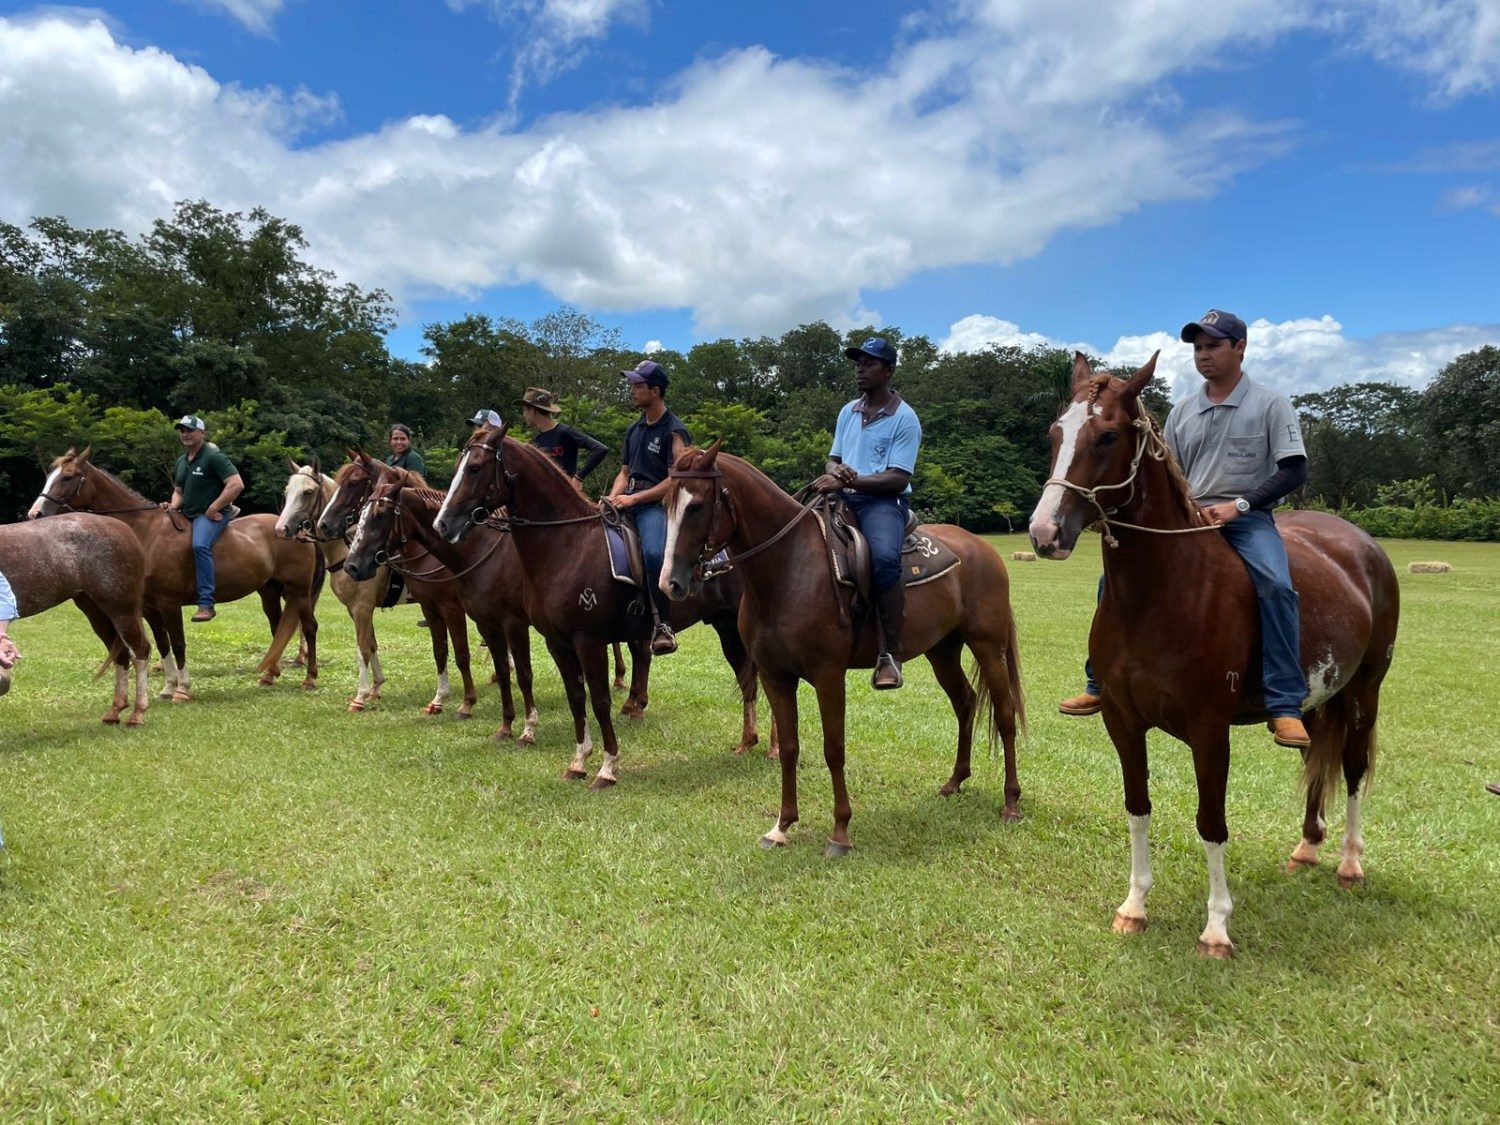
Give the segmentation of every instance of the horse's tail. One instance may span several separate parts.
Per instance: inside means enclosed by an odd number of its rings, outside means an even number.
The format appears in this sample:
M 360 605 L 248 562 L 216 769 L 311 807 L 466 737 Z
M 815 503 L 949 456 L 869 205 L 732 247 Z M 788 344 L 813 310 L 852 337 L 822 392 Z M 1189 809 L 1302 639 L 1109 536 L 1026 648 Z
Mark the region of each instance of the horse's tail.
M 1007 692 L 1018 728 L 1024 738 L 1027 733 L 1024 694 L 1021 681 L 1019 651 L 1013 619 L 1008 621 L 1006 646 L 1002 657 L 1005 667 Z M 968 679 L 976 697 L 976 716 L 986 716 L 987 732 L 991 753 L 995 752 L 1001 741 L 1002 733 L 989 683 L 983 672 L 983 666 L 976 660 Z
M 324 585 L 327 572 L 327 561 L 321 545 L 315 543 L 315 572 L 311 594 L 314 601 L 318 598 Z
M 1325 799 L 1345 777 L 1345 759 L 1350 749 L 1350 739 L 1359 735 L 1350 730 L 1348 705 L 1341 694 L 1324 704 L 1309 729 L 1312 734 L 1312 745 L 1304 757 L 1304 789 L 1310 793 L 1319 784 Z M 1365 752 L 1365 767 L 1360 783 L 1362 792 L 1367 792 L 1375 767 L 1378 744 L 1378 723 L 1369 727 Z
M 122 637 L 117 632 L 110 644 L 106 657 L 92 677 L 96 681 L 102 677 L 116 664 L 125 664 L 121 657 L 129 650 Z

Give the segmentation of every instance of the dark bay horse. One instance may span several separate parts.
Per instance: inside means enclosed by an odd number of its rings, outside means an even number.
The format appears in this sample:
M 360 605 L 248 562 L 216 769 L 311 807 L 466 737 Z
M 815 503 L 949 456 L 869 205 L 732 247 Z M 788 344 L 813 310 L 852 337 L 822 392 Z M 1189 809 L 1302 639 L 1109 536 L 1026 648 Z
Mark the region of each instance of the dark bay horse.
M 473 619 L 492 656 L 502 697 L 503 723 L 492 736 L 497 740 L 510 739 L 516 714 L 510 676 L 512 661 L 525 708 L 524 727 L 517 744 L 533 745 L 539 716 L 534 702 L 529 630 L 530 624 L 523 603 L 520 563 L 513 540 L 504 532 L 488 527 L 457 545 L 449 544 L 434 532 L 432 522 L 444 499 L 444 492 L 389 482 L 378 484 L 362 511 L 351 543 L 345 569 L 355 581 L 370 578 L 383 563 L 409 576 L 420 575 L 431 581 L 451 581 L 467 615 Z
M 133 662 L 135 677 L 135 705 L 125 725 L 141 726 L 148 704 L 147 666 L 150 648 L 142 623 L 146 564 L 141 545 L 127 526 L 102 516 L 66 512 L 42 523 L 0 525 L 0 570 L 12 585 L 21 617 L 30 617 L 70 599 L 82 610 L 116 668 L 113 702 L 101 721 L 117 725 L 128 702 L 127 674 Z
M 803 507 L 748 462 L 720 452 L 718 441 L 705 450 L 685 450 L 671 473 L 677 485 L 665 500 L 669 528 L 661 586 L 674 600 L 687 594 L 700 560 L 727 546 L 734 569 L 745 577 L 738 624 L 771 702 L 781 744 L 782 800 L 778 820 L 760 840 L 765 847 L 785 845 L 788 830 L 798 819 L 796 773 L 799 753 L 797 688 L 800 680 L 814 686 L 823 729 L 824 757 L 832 778 L 835 824 L 825 854 L 842 856 L 852 848 L 848 833 L 851 809 L 844 776 L 846 670 L 874 667 L 877 650 L 876 632 L 843 611 L 830 571 L 823 535 Z M 951 796 L 969 776 L 975 716 L 988 711 L 991 743 L 998 738 L 1004 745 L 1004 819 L 1017 820 L 1020 791 L 1015 762 L 1015 727 L 1025 719 L 1018 653 L 1006 568 L 994 550 L 977 537 L 954 526 L 936 525 L 923 529 L 955 552 L 962 564 L 937 579 L 907 590 L 906 656 L 926 655 L 958 719 L 958 748 L 953 772 L 939 792 Z M 972 686 L 962 669 L 962 648 L 967 645 L 977 660 Z
M 1224 873 L 1230 725 L 1263 722 L 1258 618 L 1254 591 L 1245 565 L 1190 497 L 1187 482 L 1138 396 L 1154 374 L 1155 356 L 1127 381 L 1093 374 L 1082 354 L 1075 357 L 1073 401 L 1051 428 L 1052 472 L 1030 524 L 1031 539 L 1042 557 L 1066 559 L 1086 524 L 1104 523 L 1104 584 L 1088 647 L 1103 694 L 1103 718 L 1121 762 L 1131 841 L 1131 887 L 1113 922 L 1116 932 L 1140 932 L 1146 925 L 1145 897 L 1152 884 L 1148 835 L 1150 812 L 1146 732 L 1155 727 L 1186 743 L 1192 752 L 1198 790 L 1197 826 L 1209 867 L 1208 923 L 1199 940 L 1200 953 L 1224 958 L 1235 951 L 1226 929 L 1232 906 Z M 1289 870 L 1313 865 L 1325 836 L 1324 794 L 1342 771 L 1348 790 L 1348 812 L 1338 877 L 1346 887 L 1362 879 L 1361 794 L 1375 751 L 1380 687 L 1392 661 L 1399 613 L 1399 591 L 1392 564 L 1378 545 L 1360 529 L 1328 513 L 1296 512 L 1277 516 L 1300 601 L 1301 659 L 1310 686 L 1304 716 L 1312 742 L 1305 755 L 1306 810 L 1301 841 L 1292 854 Z
M 53 514 L 65 508 L 111 516 L 127 525 L 142 543 L 146 562 L 144 613 L 163 657 L 167 682 L 160 696 L 181 703 L 192 699 L 181 608 L 198 602 L 189 521 L 140 495 L 113 475 L 91 463 L 89 447 L 78 453 L 71 449 L 53 462 L 42 492 L 28 512 L 32 518 Z M 274 635 L 259 668 L 261 685 L 271 685 L 280 674 L 280 657 L 299 627 L 309 650 L 304 689 L 317 687 L 315 603 L 325 577 L 322 556 L 312 544 L 283 540 L 274 531 L 275 516 L 247 515 L 234 518 L 214 548 L 218 602 L 232 602 L 257 591 Z
M 575 725 L 575 757 L 563 776 L 583 779 L 593 746 L 585 714 L 585 702 L 591 702 L 604 745 L 604 758 L 590 787 L 603 788 L 616 784 L 619 749 L 610 714 L 607 645 L 620 640 L 631 645 L 633 660 L 632 696 L 645 708 L 650 664 L 647 642 L 653 625 L 645 591 L 619 583 L 612 576 L 598 508 L 581 496 L 546 453 L 505 436 L 505 428 L 481 427 L 466 446 L 434 526 L 449 542 L 458 542 L 497 509 L 505 507 L 521 563 L 527 616 L 545 640 L 563 679 Z M 740 591 L 737 578 L 706 583 L 702 595 L 674 607 L 671 624 L 676 632 L 702 620 L 716 630 L 724 656 L 735 672 L 742 696 L 743 726 L 737 754 L 758 743 L 755 669 L 747 656 L 736 625 Z

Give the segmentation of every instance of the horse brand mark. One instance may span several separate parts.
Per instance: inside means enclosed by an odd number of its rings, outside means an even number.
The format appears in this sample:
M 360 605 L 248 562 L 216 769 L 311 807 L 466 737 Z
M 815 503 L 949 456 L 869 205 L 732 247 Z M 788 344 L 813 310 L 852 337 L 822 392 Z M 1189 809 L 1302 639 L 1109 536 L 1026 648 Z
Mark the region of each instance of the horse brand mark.
M 579 598 L 579 605 L 586 611 L 591 611 L 598 605 L 598 598 L 592 588 L 585 588 Z
M 1230 692 L 1238 691 L 1239 675 L 1237 671 L 1229 671 L 1226 675 L 1226 679 L 1229 685 Z

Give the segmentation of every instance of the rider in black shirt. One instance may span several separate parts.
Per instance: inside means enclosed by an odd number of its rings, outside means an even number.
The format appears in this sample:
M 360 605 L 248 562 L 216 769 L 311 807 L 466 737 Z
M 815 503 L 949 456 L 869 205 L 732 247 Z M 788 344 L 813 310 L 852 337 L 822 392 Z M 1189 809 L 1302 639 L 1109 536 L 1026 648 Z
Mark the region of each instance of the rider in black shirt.
M 553 394 L 543 388 L 526 388 L 523 398 L 519 399 L 525 424 L 534 431 L 532 444 L 548 453 L 581 493 L 581 482 L 596 469 L 607 453 L 607 448 L 603 443 L 567 424 L 559 422 L 556 417 L 561 411 Z M 588 452 L 582 468 L 577 468 L 580 449 Z

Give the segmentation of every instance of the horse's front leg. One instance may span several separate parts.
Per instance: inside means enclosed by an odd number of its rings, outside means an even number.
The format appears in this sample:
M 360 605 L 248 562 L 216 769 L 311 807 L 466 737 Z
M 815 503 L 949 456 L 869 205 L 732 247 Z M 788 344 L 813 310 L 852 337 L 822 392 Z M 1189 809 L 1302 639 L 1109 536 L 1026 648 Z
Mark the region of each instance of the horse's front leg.
M 823 734 L 825 762 L 830 774 L 833 797 L 833 832 L 824 850 L 825 857 L 845 856 L 854 848 L 847 829 L 852 813 L 845 777 L 845 710 L 846 681 L 843 668 L 839 669 L 815 683 Z
M 1227 958 L 1234 954 L 1235 948 L 1227 932 L 1227 923 L 1233 909 L 1224 867 L 1228 835 L 1225 807 L 1230 748 L 1228 730 L 1227 726 L 1210 733 L 1190 740 L 1199 795 L 1197 826 L 1206 856 L 1209 880 L 1206 926 L 1198 941 L 1198 953 L 1206 957 Z
M 608 647 L 602 643 L 583 643 L 577 648 L 595 717 L 600 727 L 604 753 L 599 769 L 590 785 L 592 789 L 608 788 L 616 784 L 619 758 L 619 747 L 612 721 L 611 679 Z
M 649 701 L 649 679 L 652 656 L 649 649 L 649 642 L 643 639 L 638 639 L 627 642 L 631 653 L 631 675 L 629 691 L 626 701 L 621 707 L 620 713 L 629 718 L 639 719 L 644 717 L 644 712 Z
M 779 737 L 779 758 L 781 769 L 781 806 L 778 818 L 772 829 L 760 838 L 760 847 L 769 848 L 787 845 L 787 832 L 798 819 L 797 786 L 797 767 L 800 748 L 799 743 L 797 691 L 798 681 L 795 676 L 773 676 L 763 673 L 761 679 L 772 709 L 774 729 Z
M 593 749 L 588 730 L 585 710 L 587 702 L 582 667 L 572 646 L 548 637 L 546 642 L 563 683 L 575 729 L 575 755 L 562 777 L 569 780 L 580 780 L 587 777 L 587 761 Z
M 1149 828 L 1151 809 L 1148 787 L 1148 764 L 1145 731 L 1133 728 L 1106 702 L 1103 717 L 1120 761 L 1126 810 L 1128 815 L 1131 853 L 1131 872 L 1127 897 L 1117 909 L 1112 927 L 1115 933 L 1140 933 L 1147 927 L 1146 898 L 1153 882 L 1149 845 Z
M 425 619 L 430 623 L 429 632 L 437 674 L 437 691 L 433 699 L 423 710 L 423 714 L 430 715 L 441 714 L 452 690 L 447 668 L 449 639 L 445 618 L 439 606 L 435 603 L 420 602 Z

